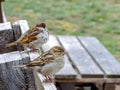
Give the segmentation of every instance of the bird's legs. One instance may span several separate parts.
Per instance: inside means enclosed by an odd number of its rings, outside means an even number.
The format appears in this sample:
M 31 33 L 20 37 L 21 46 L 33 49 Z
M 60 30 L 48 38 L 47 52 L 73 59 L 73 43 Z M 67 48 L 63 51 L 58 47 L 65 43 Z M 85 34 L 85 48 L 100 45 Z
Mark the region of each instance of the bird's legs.
M 45 78 L 44 82 L 49 83 L 51 83 L 55 81 L 49 76 L 45 76 Z
M 39 52 L 39 49 L 33 48 L 28 51 L 30 52 Z

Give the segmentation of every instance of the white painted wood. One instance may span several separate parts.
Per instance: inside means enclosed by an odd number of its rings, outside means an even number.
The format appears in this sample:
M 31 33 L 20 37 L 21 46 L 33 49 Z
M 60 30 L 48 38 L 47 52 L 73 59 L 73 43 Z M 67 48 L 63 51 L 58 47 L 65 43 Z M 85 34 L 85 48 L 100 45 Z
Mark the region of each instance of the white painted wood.
M 20 25 L 20 27 L 22 34 L 26 32 L 27 30 L 28 32 L 29 27 L 28 22 L 25 20 L 18 20 L 20 21 L 16 21 L 12 24 L 15 25 Z
M 11 23 L 10 22 L 6 22 L 4 23 L 0 23 L 0 30 L 11 30 L 12 28 Z

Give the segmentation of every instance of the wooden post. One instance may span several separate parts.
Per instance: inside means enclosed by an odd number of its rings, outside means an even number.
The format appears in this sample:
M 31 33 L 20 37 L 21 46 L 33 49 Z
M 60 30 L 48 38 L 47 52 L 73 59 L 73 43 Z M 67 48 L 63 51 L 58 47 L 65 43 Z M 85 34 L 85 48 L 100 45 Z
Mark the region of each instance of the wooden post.
M 5 0 L 0 0 L 0 23 L 5 22 L 6 22 L 6 18 L 4 12 L 2 5 L 2 1 L 3 1 Z
M 10 22 L 5 22 L 7 23 L 1 23 L 0 26 L 0 54 L 9 52 L 14 51 L 16 50 L 16 46 L 14 46 L 6 48 L 5 45 L 6 44 L 14 41 L 14 39 L 15 41 L 14 36 L 11 24 Z
M 1 2 L 3 1 L 0 0 L 0 22 L 3 22 L 3 19 L 2 16 L 3 18 L 2 14 L 3 16 L 2 11 L 2 7 Z

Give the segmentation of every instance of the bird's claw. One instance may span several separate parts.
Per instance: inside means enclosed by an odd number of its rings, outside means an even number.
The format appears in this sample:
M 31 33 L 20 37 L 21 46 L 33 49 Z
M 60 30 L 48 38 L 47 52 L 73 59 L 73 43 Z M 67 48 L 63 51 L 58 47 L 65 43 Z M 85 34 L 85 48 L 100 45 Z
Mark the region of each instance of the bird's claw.
M 47 83 L 54 83 L 54 80 L 52 79 L 46 79 L 42 82 Z
M 43 82 L 46 83 L 54 83 L 54 79 L 53 79 L 50 77 L 46 77 Z

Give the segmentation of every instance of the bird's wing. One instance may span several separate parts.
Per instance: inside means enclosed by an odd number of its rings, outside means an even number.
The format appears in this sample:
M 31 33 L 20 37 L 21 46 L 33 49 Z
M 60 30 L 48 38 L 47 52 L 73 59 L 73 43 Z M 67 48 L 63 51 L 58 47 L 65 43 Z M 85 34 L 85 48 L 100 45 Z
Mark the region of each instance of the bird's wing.
M 40 60 L 38 59 L 36 59 L 30 62 L 30 63 L 26 65 L 27 67 L 38 66 L 42 66 L 42 64 Z
M 38 28 L 36 27 L 34 27 L 34 28 L 27 31 L 22 38 L 21 37 L 20 43 L 25 44 L 29 43 L 35 40 L 37 40 L 37 37 L 36 37 L 40 32 Z
M 44 65 L 54 62 L 55 58 L 54 59 L 53 55 L 50 55 L 46 57 L 41 57 L 42 62 Z
M 42 55 L 41 53 L 41 60 L 44 62 L 49 63 L 54 61 L 55 59 L 53 55 L 54 54 L 51 54 L 48 50 L 46 53 L 45 51 Z
M 36 59 L 30 62 L 30 64 L 27 64 L 27 67 L 38 66 L 43 66 L 50 63 L 54 61 L 54 57 L 51 55 L 46 56 L 48 57 L 41 57 L 38 59 Z

